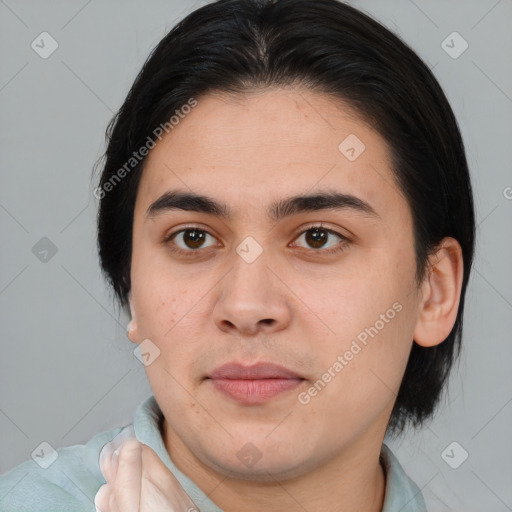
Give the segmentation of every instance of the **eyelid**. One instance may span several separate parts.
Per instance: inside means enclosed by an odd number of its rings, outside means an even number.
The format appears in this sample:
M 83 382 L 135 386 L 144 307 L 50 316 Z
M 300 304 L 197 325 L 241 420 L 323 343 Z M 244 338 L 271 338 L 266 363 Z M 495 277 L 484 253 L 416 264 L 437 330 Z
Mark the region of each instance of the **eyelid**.
M 182 225 L 177 229 L 172 228 L 171 232 L 165 235 L 163 241 L 166 242 L 173 238 L 175 236 L 183 231 L 191 230 L 195 229 L 199 231 L 203 231 L 211 236 L 212 236 L 218 240 L 218 237 L 211 232 L 211 228 L 195 223 L 188 224 Z
M 293 236 L 296 238 L 305 232 L 311 229 L 316 229 L 314 228 L 322 229 L 338 236 L 343 239 L 347 241 L 352 241 L 350 237 L 340 232 L 341 228 L 337 227 L 331 227 L 325 222 L 318 221 L 316 222 L 312 222 L 302 226 L 295 231 Z

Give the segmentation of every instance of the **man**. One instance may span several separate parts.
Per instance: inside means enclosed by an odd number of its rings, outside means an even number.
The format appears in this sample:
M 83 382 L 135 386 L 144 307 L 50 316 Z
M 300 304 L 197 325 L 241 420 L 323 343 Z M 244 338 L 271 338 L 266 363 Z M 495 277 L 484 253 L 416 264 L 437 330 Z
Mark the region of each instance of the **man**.
M 163 39 L 147 61 L 110 128 L 106 160 L 96 194 L 99 199 L 98 240 L 102 269 L 123 306 L 132 312 L 127 337 L 139 346 L 154 395 L 138 407 L 133 428 L 102 433 L 87 444 L 80 462 L 78 446 L 49 473 L 33 471 L 29 481 L 39 482 L 39 507 L 66 502 L 57 473 L 66 470 L 95 492 L 95 504 L 102 512 L 139 510 L 264 511 L 425 511 L 420 489 L 409 479 L 383 440 L 386 432 L 399 434 L 408 422 L 418 426 L 432 415 L 459 345 L 464 297 L 473 255 L 474 219 L 470 182 L 461 139 L 453 114 L 437 82 L 419 58 L 389 31 L 360 12 L 334 0 L 220 1 L 194 11 Z M 87 510 L 84 498 L 76 494 L 66 510 Z M 29 502 L 22 482 L 10 501 Z

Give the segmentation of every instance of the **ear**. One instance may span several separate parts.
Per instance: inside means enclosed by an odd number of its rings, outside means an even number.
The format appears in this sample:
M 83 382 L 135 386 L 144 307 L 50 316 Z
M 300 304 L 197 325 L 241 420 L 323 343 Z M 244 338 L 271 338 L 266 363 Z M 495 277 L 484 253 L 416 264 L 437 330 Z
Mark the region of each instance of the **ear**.
M 139 342 L 138 329 L 137 322 L 135 314 L 135 310 L 131 296 L 131 292 L 128 297 L 129 301 L 130 311 L 131 315 L 131 319 L 127 326 L 127 335 L 128 339 L 134 343 L 138 344 Z
M 421 287 L 422 300 L 420 304 L 419 316 L 415 327 L 413 339 L 419 345 L 426 347 L 438 345 L 446 339 L 454 325 L 457 316 L 463 277 L 463 261 L 462 250 L 459 243 L 453 238 L 447 237 L 442 240 L 435 253 L 429 259 L 429 268 Z

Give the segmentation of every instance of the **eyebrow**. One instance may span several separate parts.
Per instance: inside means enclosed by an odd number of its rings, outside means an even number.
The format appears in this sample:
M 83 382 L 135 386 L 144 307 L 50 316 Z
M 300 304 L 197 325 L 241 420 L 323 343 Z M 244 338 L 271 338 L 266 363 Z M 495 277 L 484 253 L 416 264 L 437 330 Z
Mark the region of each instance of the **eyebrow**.
M 325 210 L 351 210 L 362 214 L 366 216 L 381 219 L 380 215 L 374 210 L 370 204 L 355 196 L 334 191 L 328 191 L 314 194 L 293 196 L 272 203 L 267 210 L 267 214 L 270 219 L 276 222 L 290 216 L 305 212 L 311 212 Z M 234 214 L 228 205 L 204 195 L 176 190 L 166 192 L 150 205 L 146 212 L 146 218 L 152 218 L 172 210 L 181 210 L 198 212 L 216 216 L 228 221 L 233 219 Z

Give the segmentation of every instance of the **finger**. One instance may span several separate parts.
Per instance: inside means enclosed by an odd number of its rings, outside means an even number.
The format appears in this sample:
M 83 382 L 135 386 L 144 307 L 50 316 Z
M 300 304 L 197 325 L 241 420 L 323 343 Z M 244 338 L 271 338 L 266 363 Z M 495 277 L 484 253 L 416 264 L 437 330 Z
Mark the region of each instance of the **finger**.
M 119 507 L 116 500 L 115 494 L 112 492 L 110 495 L 109 503 L 110 511 L 111 512 L 122 512 Z
M 113 486 L 113 496 L 119 510 L 123 512 L 139 512 L 141 483 L 142 475 L 141 444 L 134 438 L 128 438 L 119 449 L 119 454 L 117 458 L 117 469 Z
M 111 488 L 110 484 L 103 484 L 99 489 L 95 496 L 94 503 L 97 512 L 113 512 L 110 507 Z
M 142 468 L 141 511 L 164 510 L 178 510 L 183 511 L 198 512 L 197 507 L 176 478 L 153 450 L 147 445 L 141 444 L 142 450 Z
M 130 437 L 135 437 L 134 426 L 130 425 L 125 427 L 108 443 L 101 450 L 99 458 L 99 466 L 107 482 L 113 481 L 116 475 L 112 474 L 111 458 L 112 454 Z
M 115 476 L 113 469 L 112 459 L 114 451 L 114 447 L 108 442 L 103 448 L 100 453 L 99 459 L 100 469 L 107 483 L 113 483 Z

